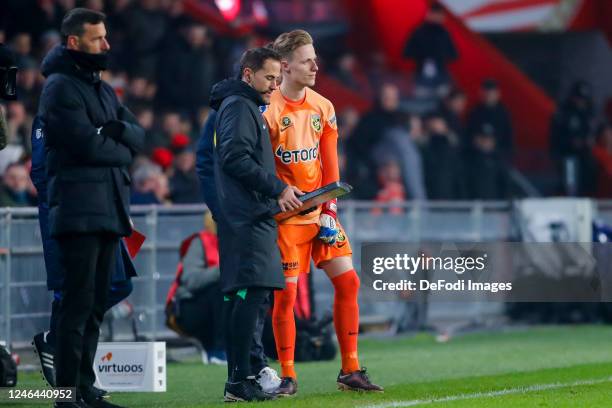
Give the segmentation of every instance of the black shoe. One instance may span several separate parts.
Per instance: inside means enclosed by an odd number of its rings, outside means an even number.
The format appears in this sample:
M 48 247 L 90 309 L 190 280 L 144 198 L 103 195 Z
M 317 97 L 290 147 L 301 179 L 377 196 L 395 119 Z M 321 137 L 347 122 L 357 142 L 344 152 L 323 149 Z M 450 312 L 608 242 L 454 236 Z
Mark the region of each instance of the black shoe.
M 86 406 L 92 408 L 124 408 L 120 406 L 112 403 L 108 401 L 102 397 L 88 398 L 86 396 L 85 400 Z
M 371 382 L 367 374 L 365 366 L 361 369 L 347 374 L 343 374 L 341 369 L 337 379 L 338 389 L 344 391 L 382 392 L 384 392 L 384 388 Z
M 90 405 L 86 404 L 82 399 L 79 399 L 74 402 L 55 402 L 53 406 L 55 408 L 90 408 Z
M 272 400 L 276 398 L 275 395 L 269 394 L 262 391 L 261 388 L 254 378 L 249 378 L 238 382 L 227 382 L 225 386 L 224 402 L 259 401 Z
M 93 386 L 80 388 L 80 393 L 85 396 L 85 399 L 88 399 L 88 397 L 92 399 L 97 398 L 108 398 L 109 396 L 108 392 L 105 390 L 96 387 L 92 385 Z
M 281 382 L 279 386 L 275 392 L 275 395 L 281 397 L 289 397 L 293 396 L 297 394 L 297 383 L 295 379 L 291 377 L 282 377 Z
M 47 343 L 46 339 L 48 332 L 42 332 L 35 335 L 32 342 L 35 351 L 39 358 L 43 376 L 46 381 L 51 387 L 55 387 L 55 378 L 54 357 L 55 351 L 54 347 Z
M 108 391 L 92 386 L 91 388 L 91 392 L 98 397 L 103 398 L 109 398 Z

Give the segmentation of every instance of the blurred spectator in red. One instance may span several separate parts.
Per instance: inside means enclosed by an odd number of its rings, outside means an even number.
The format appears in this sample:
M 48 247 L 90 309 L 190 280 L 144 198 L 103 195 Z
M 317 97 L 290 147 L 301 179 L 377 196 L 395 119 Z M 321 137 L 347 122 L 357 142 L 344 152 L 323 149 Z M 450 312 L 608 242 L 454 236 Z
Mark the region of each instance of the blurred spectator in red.
M 457 137 L 451 133 L 445 120 L 440 112 L 432 112 L 426 116 L 425 126 L 427 134 L 426 143 L 423 147 L 423 159 L 427 197 L 431 200 L 455 200 L 465 198 L 465 178 Z
M 450 130 L 456 135 L 463 146 L 469 147 L 469 143 L 466 139 L 466 134 L 464 121 L 466 116 L 467 98 L 464 92 L 457 88 L 453 88 L 443 100 L 440 107 L 440 111 L 448 125 Z
M 419 96 L 444 96 L 449 91 L 451 80 L 447 70 L 447 64 L 457 59 L 458 55 L 451 36 L 444 26 L 445 16 L 444 6 L 435 1 L 430 7 L 425 17 L 425 21 L 412 33 L 406 44 L 404 51 L 404 57 L 415 60 L 417 64 L 417 69 L 415 75 L 415 93 Z
M 368 81 L 367 77 L 361 69 L 354 54 L 350 52 L 345 52 L 337 59 L 334 69 L 329 73 L 344 85 L 354 91 L 359 92 L 363 97 L 371 98 L 373 93 Z
M 482 82 L 480 91 L 481 101 L 469 114 L 467 128 L 467 141 L 466 146 L 472 146 L 473 139 L 480 131 L 485 123 L 489 124 L 493 126 L 496 139 L 496 149 L 501 153 L 501 157 L 508 160 L 511 158 L 513 145 L 513 133 L 510 115 L 501 101 L 501 93 L 497 81 L 493 79 L 487 79 Z
M 481 128 L 474 136 L 472 142 L 472 146 L 468 148 L 466 155 L 465 167 L 466 171 L 467 199 L 491 200 L 499 200 L 508 198 L 510 191 L 509 178 L 506 163 L 501 159 L 496 147 L 497 139 L 495 133 L 495 127 L 491 124 L 483 123 Z
M 379 203 L 401 203 L 406 200 L 401 173 L 401 169 L 398 163 L 394 160 L 389 160 L 377 169 L 378 183 L 380 188 L 376 196 L 376 201 Z M 390 207 L 387 212 L 394 214 L 401 214 L 403 211 L 401 207 Z M 375 208 L 372 212 L 375 214 L 379 214 L 383 212 L 380 208 Z
M 200 190 L 200 182 L 195 169 L 196 156 L 190 144 L 192 140 L 186 135 L 182 134 L 178 134 L 173 137 L 171 144 L 171 148 L 174 153 L 174 158 L 171 176 L 169 181 L 170 187 L 170 197 L 172 202 L 176 204 L 201 203 L 203 200 Z
M 152 161 L 159 166 L 165 172 L 169 170 L 173 162 L 173 155 L 171 151 L 167 148 L 163 147 L 157 147 L 153 149 L 151 157 Z
M 132 176 L 133 180 L 133 190 L 131 196 L 131 204 L 136 205 L 159 204 L 170 204 L 169 196 L 168 181 L 167 176 L 164 174 L 159 166 L 148 161 L 142 161 L 135 166 Z
M 403 188 L 406 198 L 413 200 L 427 200 L 421 152 L 419 146 L 415 140 L 422 138 L 423 129 L 421 119 L 417 116 L 405 116 L 405 119 L 401 121 L 398 125 L 385 131 L 376 147 L 374 151 L 374 155 L 380 166 L 392 161 L 399 166 L 401 172 L 400 177 L 403 184 Z
M 611 122 L 606 122 L 599 127 L 596 134 L 596 143 L 593 148 L 592 151 L 596 164 L 597 178 L 596 194 L 594 195 L 598 198 L 612 198 L 612 126 Z
M 162 53 L 163 57 L 158 68 L 158 90 L 159 96 L 158 101 L 161 107 L 171 107 L 182 112 L 187 112 L 194 117 L 202 106 L 207 106 L 212 85 L 218 79 L 217 66 L 217 59 L 213 50 L 213 40 L 207 27 L 188 19 L 183 24 L 179 32 L 180 34 L 176 40 L 168 44 Z
M 594 166 L 591 149 L 593 142 L 593 123 L 594 117 L 591 85 L 583 81 L 578 81 L 572 86 L 568 98 L 562 103 L 553 117 L 551 125 L 550 145 L 553 156 L 556 160 L 564 179 L 564 189 L 567 194 L 585 196 L 590 194 L 594 187 Z
M 398 123 L 400 98 L 399 90 L 394 84 L 386 83 L 381 87 L 377 102 L 372 110 L 362 116 L 351 138 L 351 142 L 348 146 L 347 153 L 347 160 L 350 171 L 348 176 L 350 183 L 355 187 L 353 195 L 357 199 L 374 199 L 376 195 L 376 176 L 373 171 L 375 167 L 375 159 L 373 155 L 373 149 L 387 130 L 393 127 Z
M 30 194 L 28 187 L 29 187 L 29 175 L 25 166 L 21 163 L 12 163 L 5 169 L 2 179 L 2 185 L 0 185 L 0 207 L 24 207 L 36 205 L 36 198 Z

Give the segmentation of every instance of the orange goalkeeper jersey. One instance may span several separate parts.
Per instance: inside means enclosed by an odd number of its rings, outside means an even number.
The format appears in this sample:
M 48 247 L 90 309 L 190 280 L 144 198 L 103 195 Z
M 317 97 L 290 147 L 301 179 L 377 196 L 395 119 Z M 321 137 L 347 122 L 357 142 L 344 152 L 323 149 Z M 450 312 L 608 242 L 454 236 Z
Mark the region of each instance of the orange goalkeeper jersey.
M 339 180 L 339 173 L 337 151 L 337 140 L 338 136 L 335 112 L 331 102 L 311 89 L 307 87 L 305 97 L 300 101 L 293 101 L 284 97 L 279 89 L 274 91 L 271 98 L 271 102 L 264 113 L 268 126 L 275 158 L 276 170 L 278 177 L 289 185 L 294 185 L 304 192 L 310 192 L 332 182 Z M 320 209 L 306 215 L 293 217 L 283 222 L 290 224 L 309 224 L 318 222 Z

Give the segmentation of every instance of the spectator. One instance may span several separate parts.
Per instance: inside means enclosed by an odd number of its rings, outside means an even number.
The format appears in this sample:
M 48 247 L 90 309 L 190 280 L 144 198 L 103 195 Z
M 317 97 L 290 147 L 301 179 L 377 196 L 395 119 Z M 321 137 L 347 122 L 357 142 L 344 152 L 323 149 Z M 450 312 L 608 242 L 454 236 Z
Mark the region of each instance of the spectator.
M 29 33 L 21 32 L 14 36 L 11 42 L 11 46 L 14 52 L 16 58 L 17 66 L 20 67 L 24 64 L 24 59 L 31 58 L 32 45 L 31 44 L 31 36 Z
M 464 92 L 457 88 L 453 88 L 443 100 L 440 107 L 440 111 L 448 125 L 450 130 L 457 136 L 462 146 L 469 147 L 470 145 L 466 138 L 466 134 L 464 122 L 466 113 L 467 102 L 467 98 Z
M 128 85 L 126 103 L 129 105 L 139 105 L 152 106 L 155 95 L 155 87 L 153 83 L 149 82 L 146 78 L 137 76 L 131 78 Z
M 21 60 L 22 64 L 19 68 L 19 74 L 17 77 L 17 94 L 19 95 L 19 99 L 24 105 L 25 110 L 28 112 L 35 112 L 38 107 L 38 101 L 41 89 L 39 80 L 40 78 L 40 72 L 38 68 L 38 65 L 33 58 L 28 57 Z
M 350 52 L 345 52 L 337 60 L 335 69 L 330 74 L 336 78 L 340 82 L 347 87 L 356 92 L 367 97 L 372 97 L 372 91 L 367 78 L 363 72 L 359 68 L 355 55 Z
M 219 256 L 218 242 L 216 234 L 216 227 L 210 213 L 206 213 L 204 222 L 206 227 L 198 233 L 190 236 L 181 243 L 180 250 L 180 261 L 176 280 L 171 289 L 167 303 L 167 323 L 169 327 L 198 340 L 203 349 L 202 355 L 204 363 L 217 364 L 227 364 L 224 340 L 224 323 L 222 319 L 223 297 L 220 285 Z
M 190 144 L 190 140 L 185 134 L 178 134 L 173 137 L 171 147 L 174 152 L 174 160 L 172 172 L 173 173 L 169 181 L 170 187 L 170 197 L 172 202 L 176 204 L 201 203 L 203 199 L 200 190 L 200 183 L 195 170 L 195 154 Z
M 390 160 L 380 166 L 377 171 L 379 184 L 380 188 L 376 196 L 376 201 L 379 203 L 400 203 L 404 202 L 406 198 L 403 185 L 400 166 L 395 160 Z M 403 211 L 401 207 L 389 207 L 389 212 L 393 214 L 401 214 Z M 373 213 L 381 213 L 380 209 L 375 209 Z
M 399 118 L 399 108 L 400 100 L 399 89 L 394 84 L 386 83 L 381 87 L 378 100 L 374 108 L 360 119 L 347 151 L 347 161 L 350 168 L 349 181 L 355 187 L 354 197 L 358 199 L 374 199 L 376 195 L 376 176 L 372 171 L 375 167 L 375 160 L 372 156 L 372 151 L 386 130 L 395 126 Z
M 494 200 L 499 200 L 508 198 L 509 194 L 509 178 L 507 168 L 505 163 L 499 156 L 496 146 L 497 139 L 495 133 L 495 128 L 492 124 L 484 123 L 481 128 L 475 135 L 473 139 L 473 144 L 467 152 L 465 165 L 466 171 L 467 199 Z
M 513 131 L 510 116 L 507 110 L 501 102 L 501 95 L 497 81 L 493 79 L 485 79 L 481 85 L 481 102 L 470 112 L 467 126 L 468 138 L 466 146 L 472 146 L 474 136 L 478 134 L 485 123 L 493 126 L 496 139 L 496 149 L 500 153 L 502 158 L 509 160 L 512 154 L 513 140 Z
M 144 162 L 137 166 L 133 173 L 133 190 L 131 194 L 131 204 L 135 205 L 156 204 L 169 204 L 169 193 L 167 176 L 162 172 L 160 167 L 150 162 Z
M 23 147 L 27 153 L 31 152 L 31 144 L 30 140 L 31 126 L 31 119 L 28 114 L 22 101 L 11 101 L 7 107 L 7 124 L 9 132 L 9 143 Z
M 161 60 L 159 50 L 167 33 L 167 16 L 161 11 L 159 0 L 140 0 L 135 2 L 123 14 L 126 18 L 122 21 L 114 20 L 112 24 L 118 24 L 126 39 L 124 43 L 126 47 L 124 56 L 128 59 L 127 64 L 131 75 L 144 77 L 150 80 L 156 79 L 156 71 L 159 63 L 176 68 L 178 61 L 171 60 L 166 53 Z
M 140 106 L 136 105 L 133 110 L 138 122 L 143 128 L 145 131 L 145 144 L 144 153 L 148 155 L 151 154 L 156 147 L 163 146 L 168 142 L 163 132 L 159 131 L 155 126 L 155 115 L 153 109 L 147 106 Z
M 592 140 L 592 122 L 594 117 L 591 86 L 583 81 L 578 81 L 572 87 L 568 97 L 552 118 L 550 144 L 553 155 L 564 176 L 564 184 L 566 193 L 570 195 L 588 195 L 593 190 L 594 166 L 591 152 Z
M 425 178 L 427 197 L 432 200 L 455 200 L 465 198 L 465 184 L 463 168 L 458 145 L 458 141 L 455 135 L 451 133 L 446 122 L 440 112 L 432 112 L 427 116 L 426 123 L 427 141 L 423 148 L 423 158 L 425 173 Z
M 444 6 L 435 1 L 430 7 L 425 17 L 425 21 L 416 29 L 407 42 L 404 51 L 404 57 L 415 60 L 417 64 L 417 68 L 415 76 L 416 93 L 419 95 L 428 96 L 432 95 L 443 96 L 448 92 L 451 80 L 447 70 L 447 64 L 457 59 L 457 51 L 450 35 L 444 26 L 445 14 Z
M 596 134 L 596 143 L 592 151 L 596 163 L 597 177 L 597 182 L 595 196 L 599 198 L 612 198 L 612 125 L 610 122 L 606 122 L 599 127 Z
M 29 175 L 25 166 L 20 163 L 13 163 L 8 166 L 4 172 L 0 189 L 0 207 L 24 207 L 36 205 L 36 200 L 29 190 Z
M 40 38 L 40 56 L 46 55 L 50 52 L 52 48 L 61 43 L 61 37 L 58 31 L 52 29 L 44 32 Z
M 159 89 L 159 101 L 163 107 L 171 107 L 194 116 L 201 107 L 207 105 L 212 85 L 217 80 L 217 65 L 215 55 L 213 51 L 213 41 L 207 27 L 190 21 L 180 31 L 180 35 L 177 40 L 167 45 L 162 53 L 164 57 L 159 66 L 159 77 L 158 81 Z
M 164 136 L 163 144 L 157 145 L 160 147 L 168 147 L 172 138 L 175 134 L 183 133 L 183 120 L 178 112 L 174 111 L 169 111 L 164 113 L 162 117 L 161 125 Z
M 406 198 L 414 200 L 424 200 L 427 198 L 426 193 L 421 153 L 415 139 L 421 137 L 422 128 L 421 119 L 417 116 L 406 117 L 406 120 L 401 124 L 389 129 L 383 134 L 381 142 L 377 145 L 374 154 L 380 166 L 384 166 L 391 161 L 400 168 L 400 179 L 402 183 L 402 192 Z
M 359 121 L 359 114 L 357 110 L 350 106 L 341 111 L 338 116 L 338 154 L 340 174 L 341 181 L 347 178 L 347 151 L 355 129 Z

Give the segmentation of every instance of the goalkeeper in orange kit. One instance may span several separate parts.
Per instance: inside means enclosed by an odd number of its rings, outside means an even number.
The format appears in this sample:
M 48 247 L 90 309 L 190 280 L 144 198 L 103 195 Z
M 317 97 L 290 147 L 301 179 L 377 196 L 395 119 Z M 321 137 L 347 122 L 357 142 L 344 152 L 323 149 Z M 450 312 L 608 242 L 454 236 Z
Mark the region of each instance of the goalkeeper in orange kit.
M 374 391 L 383 391 L 383 388 L 370 382 L 365 370 L 360 367 L 357 351 L 359 320 L 358 298 L 359 278 L 353 266 L 351 246 L 341 226 L 337 221 L 336 203 L 333 199 L 310 213 L 295 216 L 279 223 L 278 238 L 286 284 L 285 289 L 274 292 L 273 327 L 277 351 L 282 371 L 282 381 L 276 395 L 288 397 L 297 393 L 297 385 L 294 359 L 296 332 L 293 308 L 297 293 L 297 281 L 300 273 L 309 271 L 310 259 L 328 275 L 334 287 L 334 323 L 342 357 L 342 368 L 337 379 L 338 387 L 343 390 Z M 277 175 L 283 181 L 304 191 L 312 191 L 339 179 L 336 117 L 331 102 L 311 89 L 315 82 L 318 66 L 312 38 L 305 30 L 296 30 L 280 35 L 271 46 L 281 55 L 282 82 L 279 88 L 272 93 L 271 102 L 264 114 L 268 125 L 274 153 Z

